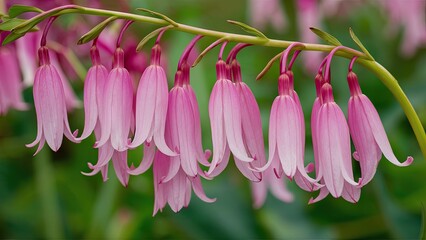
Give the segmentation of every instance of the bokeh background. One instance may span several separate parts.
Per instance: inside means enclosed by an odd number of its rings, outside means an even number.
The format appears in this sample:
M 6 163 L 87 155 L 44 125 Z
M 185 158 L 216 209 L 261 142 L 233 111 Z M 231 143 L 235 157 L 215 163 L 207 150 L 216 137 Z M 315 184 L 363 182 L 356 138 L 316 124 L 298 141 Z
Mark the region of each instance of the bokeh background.
M 103 183 L 100 175 L 89 177 L 82 175 L 80 171 L 88 171 L 87 162 L 96 162 L 98 152 L 92 148 L 94 136 L 77 145 L 66 141 L 56 154 L 46 147 L 36 157 L 31 156 L 35 150 L 26 148 L 24 144 L 31 142 L 37 133 L 34 105 L 27 111 L 11 111 L 0 119 L 0 238 L 11 238 L 164 239 L 250 239 L 254 238 L 305 239 L 333 238 L 346 239 L 383 238 L 420 238 L 423 224 L 422 215 L 426 201 L 426 162 L 405 116 L 397 102 L 376 76 L 357 64 L 353 70 L 358 74 L 362 89 L 375 105 L 379 112 L 396 156 L 402 161 L 409 154 L 416 160 L 410 167 L 399 168 L 382 159 L 374 180 L 363 188 L 360 201 L 355 205 L 329 196 L 317 204 L 307 205 L 308 199 L 318 194 L 305 192 L 286 180 L 295 197 L 293 203 L 284 203 L 269 195 L 262 209 L 254 209 L 249 182 L 238 171 L 232 161 L 223 173 L 211 181 L 202 181 L 208 197 L 217 197 L 216 203 L 206 204 L 193 195 L 189 206 L 174 214 L 168 206 L 152 218 L 154 196 L 152 172 L 131 177 L 128 188 L 122 187 L 110 169 L 109 180 Z M 307 40 L 320 42 L 312 33 L 308 33 L 306 24 L 320 28 L 334 35 L 345 45 L 356 48 L 347 30 L 351 26 L 372 55 L 395 76 L 411 101 L 425 126 L 426 120 L 426 37 L 406 44 L 408 34 L 425 34 L 425 8 L 415 11 L 404 9 L 405 4 L 391 11 L 381 3 L 397 1 L 363 1 L 359 0 L 341 1 L 315 1 L 317 8 L 306 15 L 306 6 L 296 1 L 281 1 L 282 19 L 259 20 L 250 9 L 250 0 L 185 0 L 173 1 L 141 0 L 125 1 L 96 1 L 103 8 L 134 12 L 135 7 L 148 8 L 165 14 L 178 22 L 222 31 L 241 32 L 239 28 L 226 23 L 227 19 L 250 23 L 260 27 L 268 37 L 286 40 Z M 249 47 L 237 56 L 242 66 L 243 80 L 252 88 L 261 109 L 264 133 L 266 139 L 271 104 L 277 93 L 278 66 L 274 66 L 262 80 L 256 82 L 255 78 L 265 65 L 280 49 L 257 47 Z M 191 72 L 191 79 L 200 105 L 204 147 L 211 149 L 211 135 L 207 110 L 209 95 L 215 81 L 216 48 Z M 304 58 L 299 58 L 294 67 L 296 90 L 300 97 L 305 115 L 307 134 L 305 161 L 313 161 L 309 124 L 311 107 L 315 97 L 314 72 L 317 56 L 303 53 Z M 84 32 L 72 31 L 88 23 L 87 18 L 69 15 L 63 17 L 55 24 L 55 28 L 67 32 L 66 37 L 59 42 L 79 56 L 79 63 L 87 69 L 90 65 L 90 59 L 87 54 L 87 47 L 74 44 Z M 170 86 L 179 57 L 192 35 L 171 31 L 164 34 L 163 45 Z M 346 114 L 349 94 L 346 78 L 348 60 L 335 57 L 332 66 L 333 85 L 336 101 Z M 137 23 L 132 25 L 125 37 L 126 41 L 138 41 L 156 27 L 145 23 Z M 84 121 L 83 108 L 68 113 L 72 129 L 82 129 Z M 77 95 L 82 100 L 83 80 L 70 69 L 68 76 Z M 67 1 L 7 1 L 7 3 L 35 4 L 43 7 L 64 5 Z M 142 154 L 141 148 L 129 153 L 129 163 L 139 164 Z M 139 58 L 141 67 L 149 60 L 150 41 Z M 413 30 L 403 26 L 413 26 L 413 15 L 424 21 Z M 32 103 L 32 87 L 24 90 L 25 101 Z M 201 50 L 215 39 L 204 38 L 197 47 Z M 415 45 L 414 50 L 405 49 L 403 44 Z M 94 4 L 83 1 L 72 1 L 81 5 Z M 267 0 L 253 0 L 268 4 Z M 406 3 L 419 0 L 405 0 Z

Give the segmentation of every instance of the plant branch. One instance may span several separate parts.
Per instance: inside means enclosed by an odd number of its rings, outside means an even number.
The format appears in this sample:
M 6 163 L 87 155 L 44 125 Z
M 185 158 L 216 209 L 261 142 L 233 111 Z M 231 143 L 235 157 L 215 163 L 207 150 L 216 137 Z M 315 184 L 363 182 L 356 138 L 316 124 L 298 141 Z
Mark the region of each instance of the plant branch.
M 142 16 L 135 14 L 116 11 L 99 9 L 84 7 L 76 5 L 66 5 L 43 12 L 26 21 L 15 27 L 12 31 L 17 34 L 21 34 L 25 33 L 47 18 L 54 16 L 58 16 L 71 13 L 75 13 L 111 17 L 115 17 L 139 22 L 143 22 L 165 26 L 171 25 L 170 21 L 174 22 L 170 29 L 197 35 L 207 36 L 218 39 L 224 39 L 229 42 L 236 42 L 269 47 L 286 48 L 296 42 L 271 39 L 262 37 L 231 33 L 212 30 L 196 27 L 178 23 L 162 15 L 162 19 L 153 17 Z M 402 90 L 397 81 L 385 68 L 364 53 L 350 48 L 345 47 L 337 51 L 335 55 L 351 59 L 358 56 L 357 62 L 365 67 L 375 74 L 392 93 L 399 102 L 407 117 L 415 134 L 425 159 L 426 159 L 426 134 L 419 118 L 410 102 L 405 94 Z M 295 46 L 294 50 L 331 52 L 337 46 L 331 45 L 305 43 L 301 46 Z M 356 37 L 358 46 L 360 42 Z M 157 12 L 155 16 L 159 15 Z

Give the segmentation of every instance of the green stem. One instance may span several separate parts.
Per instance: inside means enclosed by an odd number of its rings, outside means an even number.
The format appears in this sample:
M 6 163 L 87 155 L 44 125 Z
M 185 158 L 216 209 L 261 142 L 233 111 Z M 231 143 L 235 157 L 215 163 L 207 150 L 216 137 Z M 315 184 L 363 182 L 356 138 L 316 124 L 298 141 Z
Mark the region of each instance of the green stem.
M 45 233 L 45 237 L 48 239 L 63 239 L 64 237 L 63 230 L 61 224 L 60 209 L 58 204 L 57 197 L 54 184 L 55 182 L 54 175 L 54 171 L 52 170 L 50 153 L 48 149 L 44 148 L 36 155 L 34 161 L 35 167 L 36 183 L 41 203 L 41 207 L 40 210 L 42 214 L 44 223 Z
M 336 52 L 336 55 L 350 59 L 355 56 L 359 57 L 357 61 L 373 72 L 384 84 L 392 93 L 398 101 L 403 109 L 409 121 L 417 139 L 424 157 L 426 160 L 426 138 L 424 129 L 415 111 L 407 97 L 402 90 L 397 81 L 385 68 L 375 61 L 371 60 L 363 53 L 350 48 L 343 48 Z M 48 17 L 72 13 L 76 13 L 94 15 L 109 17 L 114 16 L 118 18 L 141 22 L 145 22 L 165 26 L 170 25 L 170 22 L 162 19 L 115 11 L 91 8 L 83 7 L 75 5 L 67 5 L 44 12 L 30 19 L 16 27 L 13 31 L 17 33 L 24 33 Z M 217 31 L 195 27 L 179 23 L 173 22 L 173 26 L 171 29 L 196 35 L 209 36 L 218 39 L 222 39 L 235 42 L 271 47 L 286 48 L 296 42 L 290 41 L 285 41 L 260 37 Z M 337 46 L 319 44 L 303 43 L 304 44 L 293 49 L 298 50 L 331 52 Z
M 119 181 L 113 177 L 113 179 L 103 184 L 101 189 L 98 195 L 98 197 L 94 205 L 93 216 L 88 233 L 86 237 L 88 239 L 101 239 L 106 237 L 105 233 L 107 232 L 106 228 L 109 220 L 112 214 L 114 205 L 116 198 L 119 186 Z
M 364 66 L 376 75 L 389 90 L 394 96 L 400 104 L 414 132 L 424 157 L 426 160 L 426 136 L 424 128 L 416 112 L 408 98 L 403 91 L 394 76 L 390 72 L 377 62 L 373 61 L 368 61 L 359 59 L 358 62 Z

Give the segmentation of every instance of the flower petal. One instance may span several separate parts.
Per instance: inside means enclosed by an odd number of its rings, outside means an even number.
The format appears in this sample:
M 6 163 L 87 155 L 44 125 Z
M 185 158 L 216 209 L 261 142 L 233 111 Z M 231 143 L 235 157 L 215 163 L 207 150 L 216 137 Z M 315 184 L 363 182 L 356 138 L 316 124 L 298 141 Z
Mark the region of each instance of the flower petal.
M 132 175 L 138 175 L 143 173 L 147 171 L 151 166 L 153 162 L 156 150 L 155 152 L 155 148 L 156 149 L 154 144 L 145 142 L 147 143 L 144 144 L 144 151 L 143 158 L 140 164 L 137 168 L 128 170 L 130 171 L 127 172 Z
M 153 127 L 154 113 L 156 105 L 155 102 L 157 90 L 156 92 L 158 77 L 157 70 L 158 66 L 152 65 L 145 69 L 140 79 L 136 97 L 136 112 L 135 116 L 136 120 L 136 129 L 133 141 L 129 146 L 130 148 L 134 148 L 142 144 L 149 136 L 150 132 Z
M 246 151 L 242 138 L 241 107 L 240 109 L 239 98 L 238 93 L 233 83 L 229 80 L 218 80 L 222 81 L 223 87 L 223 113 L 225 130 L 226 136 L 230 149 L 234 156 L 235 156 L 242 161 L 249 162 L 253 161 L 253 158 L 249 157 Z
M 360 97 L 365 114 L 367 118 L 377 144 L 380 148 L 386 158 L 393 164 L 401 167 L 410 165 L 413 161 L 413 158 L 411 156 L 407 157 L 406 161 L 402 163 L 398 161 L 393 152 L 388 139 L 384 128 L 381 122 L 380 117 L 377 111 L 371 102 L 365 95 L 361 95 Z

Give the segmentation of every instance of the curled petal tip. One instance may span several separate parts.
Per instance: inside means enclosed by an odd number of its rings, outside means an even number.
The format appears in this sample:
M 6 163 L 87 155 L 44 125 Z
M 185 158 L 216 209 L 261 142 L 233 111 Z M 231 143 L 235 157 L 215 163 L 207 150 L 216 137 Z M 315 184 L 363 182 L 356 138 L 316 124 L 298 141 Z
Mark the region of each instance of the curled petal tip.
M 207 149 L 206 151 L 205 149 L 204 155 L 205 159 L 209 159 L 210 158 L 212 154 L 211 150 Z
M 315 169 L 315 165 L 313 163 L 309 163 L 306 167 L 307 168 L 305 168 L 307 173 L 310 173 L 314 171 Z
M 354 151 L 352 155 L 355 160 L 359 161 L 359 154 L 356 150 L 355 153 Z
M 275 172 L 276 177 L 280 179 L 281 177 L 281 176 L 276 168 L 273 168 L 274 174 Z
M 314 198 L 311 197 L 308 202 L 308 205 L 310 205 L 314 203 L 315 203 L 315 202 Z
M 411 156 L 408 156 L 405 162 L 402 163 L 402 166 L 407 166 L 411 165 L 414 160 L 415 159 Z

